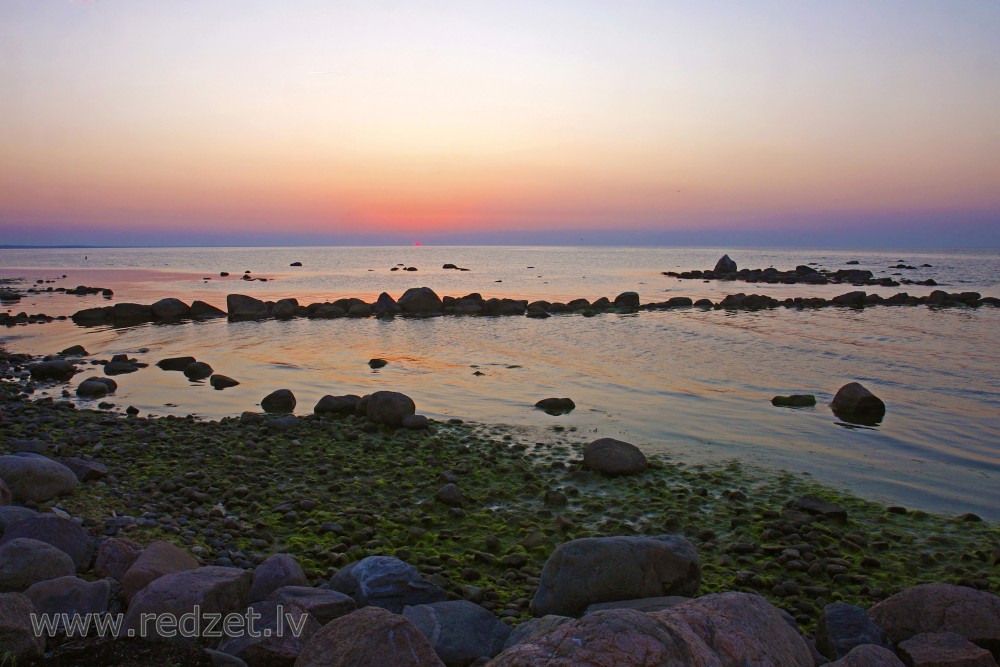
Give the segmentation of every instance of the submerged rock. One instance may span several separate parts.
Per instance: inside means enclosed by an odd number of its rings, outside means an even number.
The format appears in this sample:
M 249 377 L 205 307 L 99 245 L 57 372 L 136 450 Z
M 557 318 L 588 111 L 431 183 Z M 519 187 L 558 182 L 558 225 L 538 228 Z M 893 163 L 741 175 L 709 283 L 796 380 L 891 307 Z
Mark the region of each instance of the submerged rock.
M 808 394 L 795 394 L 786 396 L 776 396 L 771 399 L 771 405 L 785 407 L 808 407 L 816 405 L 816 399 L 814 395 Z

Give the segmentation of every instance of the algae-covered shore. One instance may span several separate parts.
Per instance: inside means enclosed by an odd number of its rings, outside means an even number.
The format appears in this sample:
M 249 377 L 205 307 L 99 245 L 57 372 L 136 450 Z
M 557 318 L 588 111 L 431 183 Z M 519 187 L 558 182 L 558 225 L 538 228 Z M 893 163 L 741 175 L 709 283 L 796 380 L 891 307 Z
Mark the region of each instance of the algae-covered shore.
M 585 439 L 571 430 L 550 429 L 544 436 L 510 427 L 435 421 L 427 432 L 374 428 L 355 417 L 329 418 L 312 415 L 274 422 L 230 418 L 216 422 L 174 417 L 146 418 L 77 409 L 69 402 L 30 399 L 15 382 L 2 383 L 3 452 L 27 446 L 51 456 L 88 459 L 107 466 L 106 477 L 79 485 L 70 495 L 46 503 L 79 518 L 94 536 L 115 535 L 144 543 L 163 538 L 189 549 L 204 563 L 253 567 L 275 552 L 294 554 L 313 585 L 322 585 L 340 567 L 370 555 L 396 555 L 459 598 L 471 599 L 512 622 L 526 618 L 544 561 L 560 542 L 588 536 L 684 534 L 697 546 L 703 569 L 701 592 L 744 591 L 757 593 L 790 612 L 808 633 L 824 605 L 839 600 L 867 606 L 917 582 L 949 582 L 994 591 L 1000 590 L 1000 528 L 975 516 L 948 517 L 880 505 L 825 486 L 804 475 L 759 469 L 740 462 L 692 466 L 665 456 L 653 457 L 646 473 L 612 479 L 584 469 L 580 456 Z M 436 493 L 449 482 L 458 485 L 462 498 L 436 499 Z M 802 496 L 812 496 L 840 506 L 818 513 Z

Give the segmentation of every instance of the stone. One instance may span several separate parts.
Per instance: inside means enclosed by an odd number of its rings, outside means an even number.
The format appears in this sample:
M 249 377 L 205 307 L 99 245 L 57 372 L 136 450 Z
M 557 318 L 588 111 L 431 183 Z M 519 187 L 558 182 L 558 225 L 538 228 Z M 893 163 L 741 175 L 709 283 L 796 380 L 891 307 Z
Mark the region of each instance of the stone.
M 97 378 L 96 377 L 86 379 L 77 386 L 76 394 L 83 398 L 103 398 L 114 391 L 108 383 L 101 381 L 105 379 L 110 380 L 110 378 Z
M 164 371 L 183 371 L 190 365 L 196 362 L 196 358 L 189 356 L 182 356 L 184 357 L 167 358 L 159 361 L 155 364 Z
M 679 596 L 662 596 L 658 597 L 642 598 L 637 599 L 614 601 L 589 605 L 585 610 L 584 615 L 588 615 L 600 611 L 611 609 L 619 609 L 626 608 L 644 612 L 649 612 L 660 611 L 671 608 L 679 603 L 688 601 L 690 598 Z
M 212 305 L 200 300 L 196 300 L 191 304 L 189 316 L 194 319 L 201 320 L 226 317 L 226 312 Z
M 460 488 L 455 483 L 449 483 L 438 490 L 435 494 L 435 499 L 441 503 L 453 507 L 459 507 L 464 504 L 464 496 Z
M 415 414 L 404 417 L 401 423 L 401 427 L 411 430 L 425 430 L 430 427 L 430 423 L 427 417 L 423 415 L 417 415 Z
M 943 633 L 921 633 L 899 643 L 896 650 L 909 667 L 997 667 L 997 662 L 989 651 L 970 642 L 962 636 L 953 632 Z
M 251 589 L 251 600 L 255 602 L 267 599 L 275 590 L 287 586 L 304 586 L 308 583 L 305 574 L 294 557 L 288 554 L 275 554 L 267 559 L 254 570 L 253 581 Z
M 6 455 L 0 457 L 0 477 L 8 484 L 14 501 L 19 503 L 28 502 L 42 503 L 59 496 L 71 493 L 78 484 L 77 476 L 67 467 L 51 459 L 35 456 Z
M 843 420 L 866 424 L 878 423 L 884 417 L 886 409 L 884 402 L 859 383 L 853 382 L 840 387 L 831 404 L 832 411 Z
M 453 600 L 424 605 L 406 606 L 402 614 L 427 638 L 437 655 L 447 667 L 463 667 L 483 657 L 493 657 L 500 652 L 511 630 L 492 613 L 480 606 L 465 600 Z
M 269 394 L 261 401 L 260 405 L 265 412 L 272 413 L 291 413 L 294 409 L 296 405 L 296 400 L 293 393 L 287 389 L 279 389 Z
M 125 574 L 142 552 L 143 548 L 137 543 L 131 540 L 116 538 L 106 538 L 99 542 L 95 551 L 94 566 L 94 574 L 101 578 L 111 578 L 119 582 L 123 580 Z
M 360 607 L 368 605 L 384 608 L 394 613 L 400 613 L 405 606 L 438 602 L 446 600 L 447 595 L 443 589 L 423 579 L 414 567 L 397 558 L 388 556 L 370 556 L 347 566 L 337 572 L 331 579 L 330 588 L 352 597 Z
M 111 318 L 116 325 L 132 325 L 144 322 L 151 321 L 153 318 L 152 308 L 148 305 L 123 302 L 113 305 L 111 311 Z
M 373 369 L 377 369 L 385 367 L 389 363 L 385 359 L 373 358 L 368 361 L 368 365 Z
M 362 665 L 404 667 L 437 667 L 443 664 L 424 635 L 406 618 L 379 608 L 369 607 L 335 619 L 316 632 L 299 655 L 294 667 L 357 667 Z
M 105 478 L 108 473 L 108 469 L 106 465 L 95 461 L 86 460 L 74 457 L 58 458 L 58 462 L 64 465 L 74 473 L 79 481 L 84 482 L 94 481 Z
M 184 375 L 191 380 L 203 380 L 210 377 L 213 373 L 213 369 L 208 363 L 204 362 L 196 361 L 185 367 L 183 371 Z
M 403 311 L 396 301 L 386 292 L 382 292 L 376 301 L 373 308 L 376 316 L 381 317 L 393 316 Z
M 386 391 L 377 391 L 367 396 L 366 414 L 369 419 L 393 427 L 400 427 L 404 418 L 415 414 L 415 404 L 409 396 L 398 392 Z
M 785 407 L 808 407 L 816 405 L 816 399 L 814 395 L 808 394 L 795 394 L 786 396 L 776 396 L 771 399 L 771 405 Z
M 30 599 L 19 593 L 0 593 L 0 647 L 2 651 L 0 658 L 7 659 L 3 656 L 10 656 L 12 667 L 22 662 L 29 663 L 36 659 L 41 659 L 45 649 L 45 637 L 36 635 L 30 617 L 35 611 Z
M 0 506 L 0 536 L 6 531 L 7 527 L 23 520 L 43 516 L 40 513 L 28 508 L 16 505 L 8 505 L 4 506 Z
M 185 303 L 175 298 L 164 298 L 152 304 L 150 307 L 153 317 L 158 320 L 165 321 L 177 321 L 181 319 L 186 318 L 190 315 L 190 307 Z
M 74 356 L 89 356 L 89 354 L 85 348 L 81 345 L 73 345 L 61 351 L 59 355 Z
M 4 480 L 0 478 L 0 506 L 5 506 L 9 505 L 12 501 L 12 494 L 8 486 Z M 2 529 L 0 529 L 0 535 L 2 535 Z
M 320 415 L 325 414 L 336 415 L 340 416 L 354 414 L 357 405 L 360 400 L 360 396 L 354 395 L 335 396 L 327 395 L 321 398 L 314 408 L 314 413 Z
M 845 657 L 856 647 L 867 644 L 890 647 L 891 643 L 885 633 L 868 618 L 866 610 L 858 606 L 836 601 L 825 606 L 818 620 L 816 634 L 816 646 L 819 652 L 828 658 L 834 660 Z
M 227 654 L 239 657 L 249 665 L 293 665 L 304 647 L 321 626 L 308 612 L 294 605 L 288 605 L 267 601 L 256 601 L 248 608 L 260 616 L 254 620 L 254 636 L 248 633 L 224 639 L 218 649 Z
M 287 320 L 294 317 L 298 304 L 296 299 L 281 299 L 275 303 L 271 310 L 271 314 L 275 319 Z
M 442 300 L 433 290 L 427 287 L 409 288 L 399 299 L 397 303 L 403 313 L 411 314 L 420 313 L 431 313 L 440 311 L 443 306 Z
M 207 566 L 195 569 L 166 574 L 154 580 L 131 599 L 124 620 L 124 630 L 138 632 L 142 626 L 143 615 L 154 614 L 164 615 L 171 614 L 177 619 L 186 614 L 192 614 L 197 605 L 200 614 L 211 614 L 246 613 L 249 601 L 252 572 L 234 568 Z M 152 635 L 170 639 L 178 639 L 154 624 L 146 624 Z
M 584 447 L 583 462 L 587 468 L 612 476 L 637 474 L 646 470 L 648 463 L 644 454 L 635 446 L 626 442 L 610 438 L 601 438 L 591 442 Z
M 929 633 L 956 632 L 975 644 L 992 652 L 994 656 L 1000 655 L 1000 597 L 992 593 L 946 583 L 928 583 L 910 587 L 878 603 L 868 610 L 868 617 L 895 641 L 900 642 L 918 634 Z
M 555 615 L 547 615 L 542 617 L 529 619 L 514 627 L 504 644 L 503 649 L 505 650 L 515 645 L 528 642 L 537 637 L 542 636 L 561 626 L 574 620 L 570 617 Z
M 264 302 L 249 296 L 237 294 L 231 294 L 227 296 L 227 309 L 229 319 L 233 321 L 254 320 L 264 319 L 269 316 L 268 307 Z
M 737 264 L 725 253 L 717 262 L 713 271 L 715 273 L 727 274 L 736 273 L 738 270 Z
M 152 582 L 165 575 L 193 570 L 199 567 L 198 561 L 186 551 L 168 542 L 158 541 L 147 546 L 128 569 L 122 578 L 122 591 L 126 601 L 131 601 L 133 597 Z
M 855 648 L 842 658 L 833 662 L 827 663 L 826 667 L 906 667 L 904 663 L 890 650 L 880 646 L 865 644 Z
M 18 538 L 0 544 L 0 592 L 22 592 L 38 582 L 65 576 L 73 576 L 76 570 L 72 559 L 61 550 L 45 542 L 28 538 Z
M 53 615 L 64 614 L 70 615 L 101 614 L 108 611 L 112 590 L 109 580 L 86 581 L 75 576 L 66 576 L 34 583 L 24 593 L 31 601 L 37 613 Z
M 833 520 L 842 521 L 846 521 L 848 517 L 847 512 L 842 506 L 822 499 L 812 495 L 805 495 L 790 502 L 790 506 L 794 509 L 811 515 Z
M 120 361 L 112 360 L 112 361 L 104 365 L 104 374 L 111 376 L 133 373 L 136 372 L 141 368 L 138 364 L 132 361 Z
M 64 382 L 70 380 L 79 370 L 74 363 L 65 360 L 53 360 L 39 362 L 28 365 L 28 369 L 33 380 L 42 381 L 50 380 L 60 382 Z
M 332 620 L 341 616 L 351 613 L 357 609 L 357 603 L 349 596 L 339 591 L 301 586 L 284 586 L 274 591 L 268 596 L 267 601 L 290 606 L 294 605 L 305 610 L 316 619 L 320 625 L 325 625 Z
M 553 415 L 563 414 L 575 409 L 576 405 L 572 399 L 563 397 L 565 398 L 547 398 L 539 400 L 535 403 L 535 407 Z
M 234 379 L 224 375 L 218 374 L 213 374 L 209 380 L 210 384 L 214 389 L 219 390 L 239 385 L 240 383 Z
M 52 514 L 30 518 L 8 526 L 0 540 L 0 545 L 19 538 L 27 538 L 47 543 L 61 550 L 71 558 L 76 569 L 81 571 L 88 569 L 93 556 L 93 541 L 87 531 L 74 521 Z
M 545 562 L 531 607 L 534 615 L 580 616 L 590 604 L 620 600 L 671 595 L 692 596 L 697 592 L 701 578 L 700 560 L 694 546 L 680 535 L 664 535 L 655 537 L 600 537 L 576 539 L 559 545 Z
M 630 291 L 619 294 L 615 299 L 613 303 L 616 308 L 631 309 L 637 309 L 640 305 L 640 300 L 639 295 L 635 292 Z

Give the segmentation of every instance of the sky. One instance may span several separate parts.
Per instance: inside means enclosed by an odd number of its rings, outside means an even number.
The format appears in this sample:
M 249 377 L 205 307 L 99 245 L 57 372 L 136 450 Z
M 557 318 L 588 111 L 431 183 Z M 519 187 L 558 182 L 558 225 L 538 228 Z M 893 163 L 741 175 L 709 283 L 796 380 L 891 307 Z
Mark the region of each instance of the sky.
M 422 243 L 875 246 L 1000 247 L 1000 4 L 997 0 L 679 1 L 289 0 L 1 0 L 0 5 L 0 244 L 179 245 Z

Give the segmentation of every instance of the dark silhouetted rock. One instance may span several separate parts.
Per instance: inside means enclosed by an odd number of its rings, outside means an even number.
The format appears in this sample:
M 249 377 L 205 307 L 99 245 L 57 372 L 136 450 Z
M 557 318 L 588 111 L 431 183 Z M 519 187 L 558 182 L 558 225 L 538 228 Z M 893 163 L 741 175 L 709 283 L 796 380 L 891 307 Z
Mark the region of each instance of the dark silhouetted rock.
M 814 395 L 808 394 L 795 394 L 786 396 L 776 396 L 771 399 L 771 405 L 785 407 L 807 407 L 816 405 L 816 399 Z
M 714 273 L 727 274 L 736 273 L 738 270 L 737 264 L 726 254 L 721 257 L 717 262 L 714 268 Z
M 437 312 L 441 310 L 443 304 L 440 298 L 433 290 L 427 287 L 409 288 L 400 298 L 397 303 L 403 312 L 412 314 Z
M 827 501 L 812 495 L 804 495 L 797 499 L 793 500 L 790 504 L 796 510 L 812 515 L 834 520 L 843 521 L 847 521 L 847 511 L 841 506 L 833 502 Z
M 626 475 L 635 474 L 645 471 L 648 465 L 645 455 L 635 446 L 626 442 L 610 438 L 602 438 L 585 445 L 583 456 L 583 462 L 585 466 L 593 470 L 609 475 Z
M 292 392 L 287 389 L 279 389 L 266 396 L 261 402 L 261 406 L 264 411 L 270 413 L 289 413 L 293 411 L 296 405 L 296 400 Z
M 227 296 L 227 309 L 229 319 L 234 321 L 249 320 L 257 320 L 267 318 L 269 314 L 266 303 L 252 297 L 238 294 L 231 294 Z
M 189 356 L 185 356 L 183 357 L 169 358 L 159 361 L 156 365 L 163 370 L 168 371 L 183 371 L 190 365 L 196 362 L 196 358 Z
M 72 356 L 88 356 L 89 354 L 85 348 L 81 345 L 75 345 L 65 349 L 60 352 L 61 355 Z
M 176 321 L 190 316 L 190 307 L 183 302 L 175 298 L 164 298 L 152 304 L 150 307 L 153 317 L 158 320 L 165 321 Z
M 34 363 L 28 366 L 32 379 L 41 381 L 50 380 L 62 382 L 70 380 L 79 369 L 71 362 L 64 360 L 53 360 Z
M 234 379 L 224 375 L 218 374 L 213 374 L 209 381 L 211 386 L 215 389 L 220 390 L 239 385 L 240 383 Z
M 464 496 L 460 488 L 455 483 L 449 483 L 437 491 L 435 495 L 435 499 L 443 504 L 454 507 L 458 507 L 464 504 Z
M 354 395 L 334 396 L 328 395 L 321 398 L 314 408 L 314 414 L 348 415 L 354 414 L 357 405 L 360 400 L 359 396 Z
M 200 300 L 196 300 L 191 304 L 190 311 L 190 317 L 194 319 L 201 320 L 226 317 L 226 312 L 212 305 Z
M 565 397 L 561 398 L 557 398 L 553 397 L 540 400 L 535 403 L 535 407 L 548 413 L 556 415 L 560 414 L 564 414 L 573 410 L 576 406 L 573 400 Z
M 640 306 L 640 302 L 639 295 L 635 292 L 630 291 L 619 294 L 614 301 L 614 305 L 616 308 L 635 309 Z
M 414 414 L 403 418 L 401 425 L 404 428 L 411 430 L 424 430 L 430 428 L 430 422 L 426 416 Z
M 374 358 L 369 360 L 368 364 L 371 368 L 376 369 L 382 368 L 388 365 L 388 361 L 378 358 Z
M 376 316 L 383 317 L 399 314 L 402 310 L 398 303 L 386 292 L 382 292 L 375 303 L 373 308 Z
M 378 423 L 382 423 L 394 427 L 400 427 L 404 418 L 415 414 L 415 405 L 412 399 L 406 395 L 398 392 L 384 391 L 379 391 L 371 394 L 367 397 L 366 414 L 368 418 Z
M 290 265 L 290 267 L 300 267 L 302 266 L 302 262 L 296 261 L 297 262 L 292 262 Z
M 213 368 L 206 362 L 195 361 L 184 368 L 183 372 L 186 377 L 192 380 L 203 380 L 209 377 L 213 374 Z
M 859 383 L 853 382 L 840 387 L 831 404 L 832 411 L 839 417 L 847 421 L 862 423 L 877 423 L 884 417 L 886 409 L 884 402 Z

